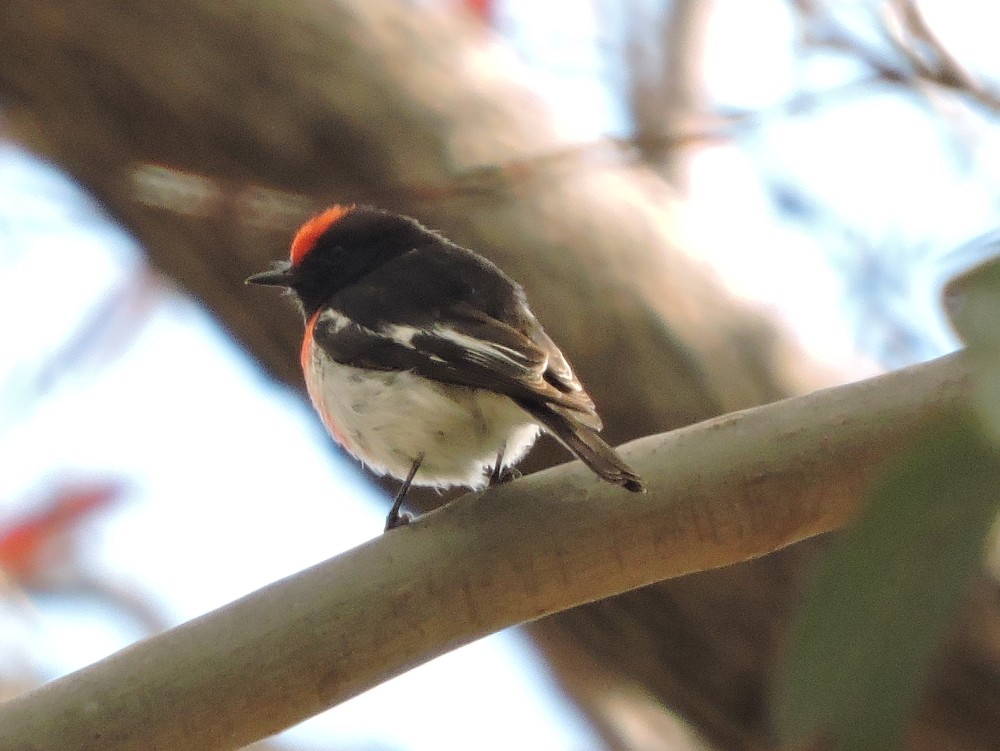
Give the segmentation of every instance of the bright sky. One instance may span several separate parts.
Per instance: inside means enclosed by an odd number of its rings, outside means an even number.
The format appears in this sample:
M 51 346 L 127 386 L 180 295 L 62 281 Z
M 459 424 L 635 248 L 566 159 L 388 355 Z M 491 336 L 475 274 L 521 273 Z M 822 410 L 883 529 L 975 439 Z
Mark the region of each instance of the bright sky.
M 93 307 L 127 278 L 140 258 L 131 241 L 57 173 L 9 146 L 0 152 L 0 317 L 27 325 L 6 326 L 0 369 L 0 522 L 42 491 L 40 484 L 55 473 L 128 477 L 134 484 L 129 503 L 93 527 L 93 568 L 148 593 L 173 622 L 184 620 L 375 536 L 381 529 L 385 505 L 375 502 L 354 465 L 333 452 L 306 403 L 260 373 L 197 306 L 173 291 L 166 293 L 126 355 L 105 368 L 82 362 L 37 400 L 24 398 L 34 371 L 64 347 L 69 321 Z M 939 243 L 931 258 L 998 224 L 995 162 L 970 171 L 942 154 L 941 135 L 921 108 L 894 100 L 858 101 L 766 130 L 747 151 L 768 154 L 770 169 L 821 185 L 849 221 Z M 457 651 L 357 698 L 292 732 L 297 740 L 336 736 L 339 747 L 382 744 L 399 749 L 534 748 L 573 751 L 596 746 L 573 709 L 550 690 L 547 675 L 518 636 L 505 633 Z M 854 358 L 854 325 L 844 313 L 845 279 L 811 236 L 780 222 L 757 177 L 759 166 L 738 147 L 719 147 L 703 151 L 694 167 L 688 223 L 699 249 L 739 293 L 776 307 L 821 356 L 835 361 Z M 551 2 L 545 15 L 529 0 L 509 0 L 500 28 L 518 25 L 518 51 L 539 70 L 539 86 L 566 120 L 568 139 L 588 139 L 620 127 L 613 98 L 587 45 L 599 24 L 574 1 Z M 780 0 L 750 4 L 721 1 L 707 73 L 714 92 L 729 105 L 753 108 L 780 102 L 793 84 L 791 29 Z M 98 605 L 42 597 L 28 620 L 20 603 L 0 603 L 0 657 L 29 646 L 52 676 L 99 658 L 141 634 L 111 619 Z M 929 305 L 940 280 L 930 271 L 913 277 L 903 297 L 935 327 Z M 992 24 L 975 23 L 947 33 L 993 55 Z M 981 158 L 996 160 L 996 130 L 974 121 Z M 943 333 L 936 349 L 953 346 Z M 383 722 L 388 706 L 396 722 Z

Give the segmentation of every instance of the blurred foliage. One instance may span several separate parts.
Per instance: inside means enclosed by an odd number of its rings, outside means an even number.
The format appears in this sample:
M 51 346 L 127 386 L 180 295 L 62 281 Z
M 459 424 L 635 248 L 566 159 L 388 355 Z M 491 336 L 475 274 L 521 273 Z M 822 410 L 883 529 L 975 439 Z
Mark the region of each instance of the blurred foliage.
M 997 507 L 1000 469 L 995 450 L 973 414 L 946 417 L 923 434 L 908 451 L 896 459 L 868 494 L 866 513 L 835 544 L 823 562 L 793 629 L 790 654 L 779 684 L 776 708 L 782 733 L 789 739 L 815 738 L 844 751 L 893 748 L 897 743 L 930 669 L 934 653 L 953 618 L 967 582 L 976 573 Z
M 955 329 L 968 346 L 968 351 L 974 362 L 976 375 L 975 394 L 977 405 L 991 432 L 994 443 L 1000 446 L 1000 259 L 993 258 L 954 278 L 947 286 L 944 297 L 949 316 Z
M 992 259 L 953 279 L 945 291 L 945 304 L 954 326 L 967 344 L 975 366 L 973 410 L 941 418 L 894 461 L 868 493 L 867 510 L 860 521 L 839 539 L 825 559 L 793 629 L 787 665 L 779 683 L 777 712 L 782 731 L 791 740 L 811 739 L 847 751 L 893 747 L 901 742 L 904 727 L 926 681 L 935 652 L 948 628 L 969 579 L 978 571 L 1000 497 L 1000 261 Z

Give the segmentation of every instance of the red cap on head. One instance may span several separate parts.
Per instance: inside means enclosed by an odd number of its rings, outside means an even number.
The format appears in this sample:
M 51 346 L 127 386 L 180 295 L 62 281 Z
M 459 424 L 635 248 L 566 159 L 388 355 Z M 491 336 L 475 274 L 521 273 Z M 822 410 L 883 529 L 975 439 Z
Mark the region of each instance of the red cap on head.
M 319 237 L 332 225 L 356 207 L 352 205 L 334 205 L 309 220 L 298 230 L 291 245 L 290 260 L 292 266 L 296 266 L 308 253 L 315 245 Z

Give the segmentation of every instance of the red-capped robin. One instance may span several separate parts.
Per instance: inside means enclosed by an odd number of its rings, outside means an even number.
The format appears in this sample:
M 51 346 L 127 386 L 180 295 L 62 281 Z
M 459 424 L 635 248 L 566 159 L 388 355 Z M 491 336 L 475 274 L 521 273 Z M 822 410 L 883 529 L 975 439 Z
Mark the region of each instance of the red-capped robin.
M 523 458 L 542 430 L 549 432 L 602 479 L 637 493 L 646 490 L 641 477 L 597 434 L 603 425 L 591 400 L 565 358 L 529 309 L 523 288 L 487 259 L 455 244 L 410 218 L 365 206 L 333 206 L 302 225 L 292 242 L 289 262 L 248 278 L 246 282 L 290 289 L 306 320 L 300 359 L 309 395 L 330 433 L 342 447 L 374 471 L 403 481 L 386 522 L 387 531 L 410 520 L 399 512 L 410 485 L 481 488 Z

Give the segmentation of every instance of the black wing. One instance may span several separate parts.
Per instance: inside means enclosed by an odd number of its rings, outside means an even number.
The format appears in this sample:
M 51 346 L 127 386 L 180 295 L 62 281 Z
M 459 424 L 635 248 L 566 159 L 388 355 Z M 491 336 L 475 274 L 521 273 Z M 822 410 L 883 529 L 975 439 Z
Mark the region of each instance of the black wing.
M 522 288 L 487 260 L 433 235 L 430 244 L 410 251 L 333 295 L 312 326 L 315 342 L 334 361 L 358 367 L 394 371 L 409 371 L 442 382 L 479 388 L 508 396 L 534 417 L 603 479 L 636 492 L 645 490 L 641 477 L 596 434 L 603 427 L 594 405 L 565 358 L 528 308 Z
M 312 328 L 316 342 L 336 362 L 383 370 L 410 370 L 433 380 L 485 389 L 509 396 L 519 402 L 541 406 L 552 403 L 568 410 L 583 424 L 598 430 L 602 425 L 592 402 L 558 348 L 545 333 L 527 305 L 522 288 L 489 261 L 432 233 L 426 233 L 425 244 L 397 257 L 331 297 Z
M 435 322 L 405 323 L 343 310 L 328 308 L 319 314 L 313 328 L 314 342 L 334 361 L 354 366 L 379 370 L 411 371 L 437 381 L 485 389 L 509 396 L 516 401 L 539 406 L 554 404 L 568 410 L 585 425 L 599 431 L 601 424 L 592 401 L 574 375 L 565 358 L 526 308 L 521 312 L 533 324 L 527 332 L 465 303 L 457 303 L 440 312 Z

